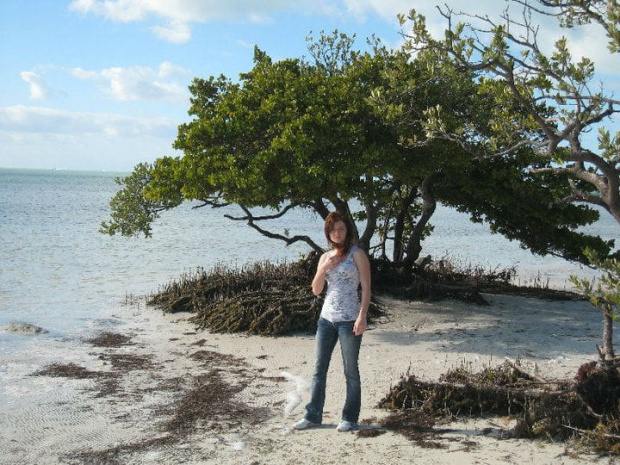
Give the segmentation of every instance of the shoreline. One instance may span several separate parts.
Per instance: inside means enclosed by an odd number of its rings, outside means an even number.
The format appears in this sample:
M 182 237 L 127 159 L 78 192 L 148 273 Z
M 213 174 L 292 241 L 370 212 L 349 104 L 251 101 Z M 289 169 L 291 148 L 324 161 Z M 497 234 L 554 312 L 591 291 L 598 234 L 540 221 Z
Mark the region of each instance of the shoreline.
M 360 463 L 406 463 L 415 460 L 425 463 L 610 463 L 610 459 L 573 451 L 564 444 L 497 438 L 512 426 L 511 418 L 464 419 L 444 425 L 445 430 L 433 438 L 442 448 L 425 448 L 392 431 L 381 432 L 378 421 L 389 413 L 375 406 L 401 377 L 409 373 L 423 380 L 435 380 L 448 370 L 464 365 L 476 371 L 503 363 L 506 358 L 519 359 L 523 365 L 548 378 L 572 378 L 582 363 L 595 359 L 602 329 L 598 312 L 585 301 L 554 301 L 528 297 L 485 294 L 491 305 L 483 307 L 452 300 L 433 302 L 406 301 L 382 297 L 389 316 L 365 333 L 360 356 L 363 394 L 360 428 L 369 435 L 335 432 L 343 399 L 344 383 L 339 352 L 336 348 L 329 373 L 324 426 L 306 431 L 292 431 L 291 425 L 303 415 L 314 358 L 314 334 L 300 334 L 277 338 L 196 331 L 187 314 L 170 315 L 144 305 L 143 301 L 121 310 L 108 335 L 121 335 L 96 344 L 85 340 L 55 355 L 59 367 L 76 369 L 61 376 L 31 372 L 8 391 L 22 398 L 3 407 L 0 446 L 4 452 L 1 464 L 53 463 L 121 463 L 300 463 L 340 463 L 344 460 Z

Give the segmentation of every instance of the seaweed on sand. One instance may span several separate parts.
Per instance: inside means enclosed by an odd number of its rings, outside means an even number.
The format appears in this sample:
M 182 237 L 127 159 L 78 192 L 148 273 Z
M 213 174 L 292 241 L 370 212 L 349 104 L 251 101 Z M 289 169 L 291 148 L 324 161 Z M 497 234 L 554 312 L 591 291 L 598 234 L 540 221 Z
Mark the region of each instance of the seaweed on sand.
M 119 334 L 104 333 L 88 341 L 94 346 L 107 348 L 98 358 L 108 363 L 105 371 L 90 370 L 74 363 L 48 365 L 32 375 L 59 377 L 70 379 L 91 379 L 95 381 L 82 388 L 87 392 L 92 391 L 94 398 L 106 397 L 106 405 L 131 405 L 132 410 L 147 412 L 151 421 L 143 436 L 112 444 L 105 442 L 101 448 L 78 449 L 58 458 L 64 464 L 103 464 L 118 465 L 138 462 L 148 453 L 157 455 L 171 451 L 175 458 L 174 463 L 209 459 L 199 447 L 191 447 L 188 438 L 206 431 L 225 433 L 238 430 L 242 425 L 258 425 L 274 413 L 268 406 L 260 407 L 247 402 L 247 395 L 242 392 L 253 382 L 262 382 L 267 379 L 260 371 L 255 370 L 242 359 L 231 355 L 200 349 L 184 355 L 198 363 L 195 372 L 190 372 L 180 377 L 175 373 L 168 373 L 147 353 L 124 352 L 124 345 L 135 345 L 130 337 Z M 122 416 L 114 415 L 111 421 L 130 422 L 134 419 L 132 412 L 126 412 Z M 144 376 L 145 382 L 136 383 L 135 370 L 145 370 Z
M 219 265 L 208 271 L 202 269 L 186 274 L 164 286 L 148 300 L 148 304 L 160 308 L 165 312 L 192 312 L 198 327 L 217 332 L 245 332 L 256 335 L 277 336 L 298 332 L 311 332 L 315 330 L 323 299 L 313 296 L 310 285 L 318 260 L 317 254 L 310 254 L 306 259 L 293 263 L 276 264 L 263 262 L 248 265 L 239 269 L 233 269 Z M 424 266 L 408 267 L 383 260 L 371 259 L 373 295 L 381 293 L 403 298 L 433 300 L 451 298 L 482 304 L 487 304 L 479 291 L 491 283 L 501 283 L 505 285 L 512 275 L 510 271 L 482 273 L 483 270 L 455 272 L 452 266 Z M 383 315 L 380 306 L 373 298 L 369 311 L 369 322 Z
M 441 376 L 438 382 L 426 382 L 418 380 L 412 375 L 405 375 L 384 397 L 377 406 L 393 411 L 382 424 L 385 428 L 403 432 L 415 430 L 405 420 L 408 414 L 416 423 L 426 419 L 450 419 L 466 416 L 509 416 L 517 420 L 514 428 L 507 434 L 512 437 L 561 441 L 575 439 L 576 443 L 604 454 L 620 455 L 620 378 L 618 371 L 599 368 L 593 363 L 583 365 L 574 380 L 546 380 L 526 372 L 516 363 L 507 361 L 502 365 L 475 373 L 462 368 L 453 370 Z
M 307 260 L 291 264 L 256 263 L 239 269 L 216 267 L 209 271 L 200 270 L 194 274 L 185 275 L 179 280 L 170 283 L 149 299 L 148 303 L 161 308 L 165 312 L 193 312 L 192 321 L 202 328 L 217 332 L 246 332 L 250 334 L 268 336 L 276 336 L 298 332 L 311 332 L 315 330 L 322 303 L 321 299 L 314 296 L 311 291 L 310 284 L 314 267 Z M 369 320 L 382 314 L 377 303 L 373 302 L 369 311 Z

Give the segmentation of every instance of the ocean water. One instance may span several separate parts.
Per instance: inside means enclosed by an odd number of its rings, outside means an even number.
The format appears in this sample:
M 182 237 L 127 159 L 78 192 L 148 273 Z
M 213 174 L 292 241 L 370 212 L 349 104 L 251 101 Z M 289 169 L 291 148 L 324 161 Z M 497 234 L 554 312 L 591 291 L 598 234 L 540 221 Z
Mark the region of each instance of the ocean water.
M 26 322 L 45 328 L 49 333 L 35 337 L 0 331 L 0 351 L 7 360 L 14 353 L 44 352 L 46 341 L 73 340 L 85 337 L 113 314 L 123 314 L 126 301 L 157 291 L 159 287 L 186 273 L 220 264 L 239 266 L 256 261 L 293 261 L 309 250 L 305 243 L 284 248 L 283 243 L 265 238 L 241 221 L 237 222 L 224 218 L 224 214 L 241 214 L 233 208 L 215 210 L 184 207 L 165 213 L 155 225 L 152 239 L 109 237 L 98 232 L 100 223 L 108 219 L 110 199 L 118 188 L 114 180 L 118 173 L 109 173 L 0 169 L 0 327 L 12 322 Z M 434 217 L 435 233 L 425 241 L 423 253 L 437 257 L 448 257 L 463 264 L 479 265 L 489 269 L 516 266 L 523 283 L 536 278 L 557 287 L 570 287 L 567 279 L 570 274 L 593 276 L 592 271 L 559 259 L 536 257 L 500 236 L 491 234 L 486 226 L 469 222 L 466 215 L 440 207 Z M 281 227 L 293 234 L 306 234 L 322 245 L 322 221 L 314 215 L 298 213 L 286 219 Z M 610 217 L 604 216 L 592 231 L 609 239 L 617 235 L 618 226 Z

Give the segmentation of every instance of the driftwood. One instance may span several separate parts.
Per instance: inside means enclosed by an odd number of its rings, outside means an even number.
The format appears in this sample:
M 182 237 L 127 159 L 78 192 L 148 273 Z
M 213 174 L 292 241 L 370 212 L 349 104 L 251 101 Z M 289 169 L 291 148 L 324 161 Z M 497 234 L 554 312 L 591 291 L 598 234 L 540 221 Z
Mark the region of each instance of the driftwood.
M 299 332 L 311 332 L 315 330 L 321 304 L 311 293 L 310 284 L 318 263 L 318 254 L 311 254 L 303 260 L 290 264 L 255 263 L 237 270 L 219 266 L 208 271 L 200 270 L 193 274 L 187 274 L 169 283 L 149 299 L 149 303 L 160 308 L 165 312 L 194 312 L 194 320 L 199 327 L 219 332 L 246 332 L 260 335 L 275 336 Z M 479 268 L 460 270 L 445 261 L 435 262 L 422 261 L 413 267 L 378 259 L 371 259 L 371 271 L 373 295 L 383 294 L 406 299 L 427 300 L 455 299 L 482 305 L 488 304 L 480 292 L 502 289 L 511 289 L 509 283 L 514 273 L 513 269 L 485 271 Z M 369 311 L 369 321 L 383 315 L 380 304 L 373 299 Z M 544 297 L 553 298 L 547 292 Z
M 400 429 L 404 429 L 400 419 L 404 411 L 417 412 L 416 421 L 422 416 L 434 418 L 451 418 L 465 416 L 511 416 L 517 421 L 509 436 L 550 440 L 569 440 L 579 431 L 581 443 L 601 452 L 620 455 L 620 443 L 614 442 L 620 435 L 620 376 L 617 370 L 606 370 L 596 366 L 596 362 L 583 364 L 574 380 L 549 380 L 525 370 L 518 361 L 508 361 L 499 367 L 486 369 L 476 374 L 462 368 L 453 370 L 441 376 L 438 382 L 424 382 L 407 373 L 379 403 L 378 407 L 391 410 L 392 414 L 386 420 L 386 424 L 398 424 Z
M 534 373 L 528 371 L 521 367 L 519 360 L 514 361 L 509 359 L 506 359 L 505 363 L 513 370 L 517 372 L 522 375 L 526 379 L 531 379 L 536 381 L 542 384 L 547 384 L 548 382 L 547 380 Z

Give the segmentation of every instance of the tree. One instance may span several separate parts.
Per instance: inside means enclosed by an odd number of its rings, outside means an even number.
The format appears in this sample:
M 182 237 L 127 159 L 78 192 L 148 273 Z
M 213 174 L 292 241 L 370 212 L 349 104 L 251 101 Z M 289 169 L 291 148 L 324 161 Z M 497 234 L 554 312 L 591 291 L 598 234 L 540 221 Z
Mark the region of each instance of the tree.
M 461 147 L 451 142 L 427 138 L 421 122 L 426 108 L 441 105 L 488 113 L 485 103 L 477 97 L 477 86 L 468 73 L 447 73 L 436 79 L 425 61 L 411 60 L 407 53 L 390 51 L 371 39 L 369 52 L 354 51 L 352 38 L 336 33 L 319 38 L 310 48 L 314 63 L 294 58 L 275 62 L 261 50 L 255 49 L 253 70 L 241 75 L 238 84 L 224 77 L 193 80 L 190 114 L 195 119 L 180 126 L 174 147 L 183 151 L 183 157 L 161 157 L 151 165 L 141 164 L 121 183 L 126 186 L 112 199 L 112 221 L 101 226 L 109 234 L 151 234 L 151 223 L 161 212 L 187 201 L 197 201 L 200 207 L 236 204 L 243 213 L 229 219 L 243 221 L 263 235 L 290 243 L 302 241 L 318 252 L 322 248 L 306 235 L 292 235 L 263 226 L 294 209 L 309 209 L 324 218 L 332 207 L 343 211 L 360 225 L 359 237 L 361 246 L 382 258 L 410 266 L 417 259 L 438 198 L 466 208 L 465 203 L 492 217 L 498 212 L 484 206 L 495 203 L 487 194 L 538 207 L 537 215 L 522 215 L 511 237 L 529 243 L 537 242 L 536 253 L 562 253 L 573 258 L 576 244 L 606 251 L 607 244 L 568 230 L 559 243 L 553 231 L 591 222 L 592 213 L 569 206 L 549 206 L 559 190 L 548 190 L 549 182 L 530 181 L 525 188 L 517 188 L 524 174 L 522 161 L 509 161 L 500 166 L 471 158 Z M 494 184 L 501 176 L 479 176 L 474 180 L 468 178 L 478 165 L 479 169 L 502 169 L 512 180 L 501 185 Z M 403 126 L 392 116 L 407 107 L 412 118 Z M 379 94 L 392 102 L 382 109 L 375 104 Z M 469 186 L 469 194 L 459 199 L 453 191 Z M 416 145 L 403 143 L 403 135 L 421 142 Z M 400 83 L 419 83 L 402 93 Z M 515 226 L 505 223 L 503 233 Z
M 182 158 L 163 157 L 154 163 L 149 181 L 143 193 L 145 202 L 158 199 L 199 200 L 204 205 L 216 206 L 237 203 L 244 215 L 230 219 L 246 221 L 261 233 L 287 242 L 306 241 L 313 249 L 321 249 L 306 236 L 287 237 L 283 234 L 273 233 L 260 225 L 266 221 L 278 218 L 293 208 L 309 208 L 325 218 L 330 205 L 352 215 L 350 199 L 358 201 L 365 213 L 366 227 L 359 235 L 363 246 L 368 249 L 376 222 L 376 196 L 391 160 L 403 156 L 391 137 L 390 131 L 373 116 L 364 100 L 368 90 L 380 76 L 384 51 L 377 49 L 374 56 L 352 51 L 350 38 L 336 34 L 316 44 L 313 50 L 318 63 L 312 65 L 296 58 L 274 63 L 262 50 L 255 49 L 255 67 L 241 76 L 241 83 L 234 84 L 226 78 L 195 79 L 190 89 L 193 96 L 189 113 L 196 119 L 180 127 L 175 147 L 185 152 Z M 274 210 L 273 214 L 254 213 L 264 208 Z M 145 232 L 138 224 L 132 232 Z
M 620 5 L 616 0 L 536 0 L 540 7 L 536 7 L 536 3 L 531 4 L 525 0 L 511 0 L 514 2 L 520 4 L 541 14 L 556 17 L 560 24 L 568 28 L 578 25 L 588 24 L 594 22 L 603 28 L 609 40 L 608 47 L 611 53 L 616 53 L 620 51 Z
M 412 26 L 405 49 L 426 56 L 432 56 L 456 70 L 474 72 L 480 85 L 479 94 L 494 102 L 489 118 L 489 133 L 479 131 L 475 121 L 463 120 L 457 129 L 445 123 L 452 120 L 451 109 L 446 107 L 429 108 L 425 128 L 430 136 L 455 141 L 470 153 L 480 157 L 520 156 L 522 148 L 527 147 L 549 162 L 543 166 L 531 165 L 531 173 L 554 173 L 565 176 L 571 191 L 563 197 L 563 202 L 583 202 L 601 207 L 620 223 L 620 134 L 613 135 L 601 125 L 620 112 L 620 101 L 600 90 L 593 90 L 594 66 L 589 58 L 573 59 L 567 39 L 561 37 L 550 54 L 544 54 L 537 41 L 537 27 L 532 20 L 533 13 L 539 12 L 559 17 L 565 27 L 594 21 L 603 26 L 610 40 L 610 51 L 618 52 L 618 20 L 620 12 L 617 1 L 540 0 L 536 3 L 525 0 L 512 0 L 524 7 L 521 21 L 513 20 L 507 9 L 499 22 L 487 16 L 473 16 L 455 12 L 448 8 L 438 9 L 448 22 L 444 39 L 434 39 L 426 29 L 425 18 L 412 10 L 408 17 L 401 16 L 402 24 L 410 21 Z M 584 146 L 584 136 L 599 127 L 598 151 Z M 473 21 L 455 23 L 456 17 L 464 17 Z
M 462 148 L 461 138 L 468 134 L 473 139 L 483 140 L 494 135 L 493 118 L 497 108 L 495 98 L 485 93 L 483 85 L 475 81 L 477 73 L 473 70 L 455 66 L 448 53 L 438 49 L 421 52 L 415 56 L 416 69 L 425 69 L 425 73 L 414 73 L 409 67 L 409 61 L 399 62 L 385 71 L 390 77 L 386 87 L 374 89 L 370 100 L 386 121 L 394 127 L 402 145 L 423 153 L 429 146 L 442 147 L 439 141 L 443 141 L 444 154 L 427 160 L 419 165 L 431 175 L 424 185 L 426 191 L 432 186 L 433 195 L 444 204 L 470 214 L 471 221 L 488 222 L 492 231 L 503 235 L 511 240 L 518 240 L 523 248 L 540 255 L 555 255 L 565 259 L 588 263 L 582 252 L 586 246 L 594 249 L 606 255 L 614 244 L 605 241 L 574 232 L 578 225 L 592 223 L 598 219 L 598 212 L 584 206 L 559 201 L 571 194 L 566 173 L 552 169 L 553 161 L 527 146 L 515 148 L 513 157 L 506 154 L 490 157 L 471 156 L 471 150 L 455 150 L 455 139 Z M 428 113 L 440 108 L 445 108 L 444 117 L 440 122 L 442 135 L 449 134 L 453 137 L 437 137 L 437 133 L 429 130 Z M 504 115 L 518 114 L 520 108 L 514 103 L 504 107 Z M 438 99 L 432 97 L 441 93 L 441 107 Z M 469 124 L 467 130 L 463 126 L 463 120 Z M 522 129 L 514 127 L 515 134 Z M 520 136 L 532 135 L 532 131 Z
M 603 330 L 602 339 L 603 343 L 602 348 L 598 348 L 601 362 L 608 367 L 615 367 L 618 361 L 616 359 L 613 344 L 613 321 L 620 321 L 620 262 L 615 259 L 603 259 L 594 251 L 587 249 L 586 255 L 592 264 L 603 273 L 598 281 L 579 278 L 575 276 L 571 276 L 571 280 L 576 287 L 584 293 L 592 305 L 600 309 L 603 316 Z

